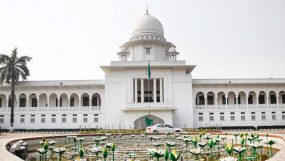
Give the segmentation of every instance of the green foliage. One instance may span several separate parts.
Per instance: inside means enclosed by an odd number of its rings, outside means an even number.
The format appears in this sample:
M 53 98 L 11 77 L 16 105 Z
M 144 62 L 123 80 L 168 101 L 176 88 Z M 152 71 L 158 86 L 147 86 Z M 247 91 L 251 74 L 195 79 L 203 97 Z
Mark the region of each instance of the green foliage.
M 169 157 L 169 152 L 170 151 L 166 150 L 164 152 L 164 159 L 167 161 Z
M 108 152 L 108 148 L 104 147 L 103 151 L 102 155 L 103 153 L 103 158 L 106 159 L 108 157 L 109 153 Z
M 177 154 L 176 150 L 173 150 L 170 154 L 170 159 L 171 161 L 175 161 L 179 160 L 180 156 L 180 153 Z
M 47 151 L 49 146 L 48 142 L 46 141 L 43 145 L 44 150 Z
M 84 157 L 84 152 L 82 148 L 79 150 L 79 157 L 82 158 Z
M 112 142 L 111 149 L 113 152 L 114 152 L 116 148 L 116 145 L 113 143 Z
M 215 144 L 213 140 L 212 139 L 208 141 L 208 144 L 209 148 L 212 148 Z
M 225 149 L 228 155 L 230 156 L 232 154 L 233 150 L 233 145 L 232 144 L 228 144 Z

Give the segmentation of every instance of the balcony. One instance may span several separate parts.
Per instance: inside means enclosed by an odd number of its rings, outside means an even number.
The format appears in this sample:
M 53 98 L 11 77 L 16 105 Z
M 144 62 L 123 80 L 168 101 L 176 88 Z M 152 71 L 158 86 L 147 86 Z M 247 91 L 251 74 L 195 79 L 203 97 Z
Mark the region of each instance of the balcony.
M 279 105 L 275 104 L 235 104 L 231 105 L 231 104 L 229 105 L 195 105 L 195 109 L 254 109 L 256 108 L 261 109 L 278 108 L 284 108 L 285 110 L 285 104 L 277 104 Z
M 79 107 L 16 107 L 14 108 L 15 112 L 19 112 L 32 111 L 93 111 L 100 112 L 101 110 L 101 106 L 83 106 Z M 1 107 L 0 110 L 0 112 L 10 112 L 11 108 L 9 107 L 10 108 L 5 107 Z
M 123 111 L 175 111 L 176 109 L 175 110 L 174 106 L 172 102 L 146 102 L 142 103 L 130 103 L 126 104 L 126 108 L 124 109 L 121 110 Z

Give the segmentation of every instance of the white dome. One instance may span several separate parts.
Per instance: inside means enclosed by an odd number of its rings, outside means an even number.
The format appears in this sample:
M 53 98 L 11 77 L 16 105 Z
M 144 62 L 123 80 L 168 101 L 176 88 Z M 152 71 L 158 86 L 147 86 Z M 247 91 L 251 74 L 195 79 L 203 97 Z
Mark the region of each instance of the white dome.
M 169 50 L 168 52 L 176 52 L 176 49 L 173 45 Z
M 156 18 L 148 14 L 145 14 L 145 15 L 141 17 L 134 27 L 134 29 L 132 33 L 132 37 L 140 35 L 146 35 L 153 34 L 158 35 L 162 37 L 163 37 L 164 33 L 163 27 L 160 21 Z

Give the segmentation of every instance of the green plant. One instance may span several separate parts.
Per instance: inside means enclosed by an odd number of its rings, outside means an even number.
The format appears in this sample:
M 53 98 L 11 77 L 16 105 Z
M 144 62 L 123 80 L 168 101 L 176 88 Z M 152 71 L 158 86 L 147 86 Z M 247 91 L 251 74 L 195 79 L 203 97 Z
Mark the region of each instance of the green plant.
M 115 153 L 114 154 L 116 147 L 114 143 L 112 143 L 111 148 L 113 161 L 116 159 L 114 159 L 114 155 Z
M 169 152 L 166 148 L 164 151 L 164 157 L 165 161 L 167 161 L 169 157 Z
M 104 161 L 106 161 L 106 157 L 107 159 L 109 152 L 108 154 L 108 149 L 105 147 L 104 147 L 103 151 L 102 155 L 103 154 Z
M 175 161 L 179 160 L 181 154 L 180 153 L 180 152 L 177 154 L 176 150 L 173 150 L 170 154 L 170 159 L 171 161 Z
M 226 153 L 229 155 L 227 156 L 231 156 L 231 155 L 233 151 L 233 145 L 231 144 L 227 144 L 226 149 L 225 147 Z
M 84 156 L 84 152 L 82 148 L 80 148 L 79 153 L 79 157 L 82 159 Z

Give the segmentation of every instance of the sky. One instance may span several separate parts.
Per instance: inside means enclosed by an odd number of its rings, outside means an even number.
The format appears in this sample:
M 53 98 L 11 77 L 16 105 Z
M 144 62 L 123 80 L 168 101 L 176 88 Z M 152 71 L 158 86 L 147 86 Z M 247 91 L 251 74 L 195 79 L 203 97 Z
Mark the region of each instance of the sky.
M 0 54 L 10 54 L 14 47 L 18 48 L 19 56 L 26 55 L 33 58 L 28 65 L 31 72 L 30 80 L 85 80 L 104 79 L 104 73 L 101 69 L 100 65 L 109 65 L 111 60 L 119 60 L 116 54 L 119 50 L 119 46 L 128 41 L 135 23 L 145 12 L 147 4 L 149 9 L 149 13 L 160 20 L 164 28 L 164 34 L 166 39 L 176 45 L 176 49 L 180 53 L 178 60 L 186 60 L 186 64 L 197 65 L 192 74 L 194 79 L 204 78 L 285 78 L 285 0 L 279 0 L 149 0 L 71 0 L 0 0 Z

